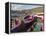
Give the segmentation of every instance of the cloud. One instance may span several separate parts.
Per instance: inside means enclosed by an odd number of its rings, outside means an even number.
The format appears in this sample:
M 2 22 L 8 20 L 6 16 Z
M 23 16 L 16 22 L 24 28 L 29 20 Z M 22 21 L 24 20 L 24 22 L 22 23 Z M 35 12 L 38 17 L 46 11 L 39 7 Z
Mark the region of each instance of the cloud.
M 27 9 L 31 9 L 39 7 L 43 7 L 44 6 L 36 5 L 25 5 L 15 4 L 11 4 L 11 10 L 15 11 L 16 10 L 21 10 L 25 9 L 23 10 Z

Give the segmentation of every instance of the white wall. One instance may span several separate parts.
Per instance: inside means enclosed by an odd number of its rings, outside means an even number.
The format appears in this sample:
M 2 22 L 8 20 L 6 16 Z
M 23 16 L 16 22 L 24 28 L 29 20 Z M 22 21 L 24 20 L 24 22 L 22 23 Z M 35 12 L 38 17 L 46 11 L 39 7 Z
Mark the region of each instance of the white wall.
M 0 0 L 0 36 L 45 36 L 46 35 L 46 32 L 27 32 L 27 33 L 14 33 L 14 34 L 11 34 L 9 35 L 3 32 L 5 32 L 5 4 L 6 2 L 10 1 L 10 2 L 18 2 L 18 3 L 35 3 L 35 4 L 45 4 L 46 5 L 45 2 L 46 2 L 46 0 Z M 45 26 L 46 26 L 46 19 L 45 19 Z M 45 12 L 45 15 L 46 15 L 46 12 Z M 45 30 L 46 30 L 46 27 L 45 27 Z M 46 16 L 45 17 L 46 18 Z M 46 8 L 46 7 L 45 7 Z M 46 10 L 46 9 L 45 10 Z

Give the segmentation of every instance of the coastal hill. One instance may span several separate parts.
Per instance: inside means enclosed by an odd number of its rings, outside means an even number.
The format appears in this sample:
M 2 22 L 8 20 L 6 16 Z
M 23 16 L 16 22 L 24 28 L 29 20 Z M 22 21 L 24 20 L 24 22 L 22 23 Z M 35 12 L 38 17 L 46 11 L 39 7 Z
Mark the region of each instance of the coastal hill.
M 23 10 L 25 9 L 21 10 L 18 10 L 12 11 L 12 9 L 10 14 L 13 16 L 17 16 L 21 15 L 19 16 L 24 15 L 31 14 L 29 15 L 36 13 L 44 13 L 43 7 L 40 7 L 32 9 L 27 9 Z

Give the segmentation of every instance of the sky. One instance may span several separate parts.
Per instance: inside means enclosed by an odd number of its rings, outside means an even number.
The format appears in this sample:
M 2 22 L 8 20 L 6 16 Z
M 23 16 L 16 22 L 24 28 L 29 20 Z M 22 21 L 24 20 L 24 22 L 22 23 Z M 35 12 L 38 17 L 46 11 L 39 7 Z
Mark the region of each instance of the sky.
M 16 10 L 21 10 L 25 9 L 23 10 L 30 9 L 31 9 L 39 7 L 44 7 L 40 5 L 27 5 L 15 4 L 11 4 L 11 10 L 15 11 Z

